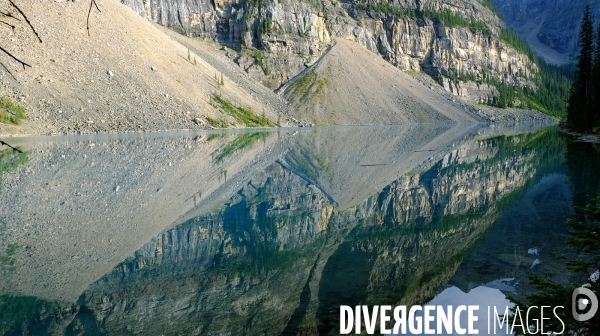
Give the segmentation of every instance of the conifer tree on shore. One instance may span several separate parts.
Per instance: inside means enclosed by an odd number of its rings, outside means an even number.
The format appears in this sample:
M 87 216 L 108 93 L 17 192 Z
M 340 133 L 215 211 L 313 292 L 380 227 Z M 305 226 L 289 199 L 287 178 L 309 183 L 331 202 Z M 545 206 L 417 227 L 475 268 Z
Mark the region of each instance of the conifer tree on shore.
M 579 42 L 581 49 L 579 56 L 575 75 L 575 79 L 571 88 L 567 111 L 568 116 L 567 121 L 568 126 L 575 130 L 581 131 L 586 129 L 586 123 L 591 114 L 592 92 L 592 81 L 591 81 L 593 57 L 594 52 L 593 47 L 594 40 L 593 23 L 590 11 L 590 6 L 587 5 L 584 13 L 584 17 L 582 21 Z
M 567 115 L 567 124 L 570 129 L 577 131 L 591 131 L 598 121 L 597 104 L 598 95 L 596 91 L 598 87 L 598 76 L 594 74 L 598 69 L 598 57 L 599 49 L 598 42 L 594 47 L 594 25 L 589 4 L 588 3 L 585 10 L 580 32 L 579 43 L 581 50 L 579 56 L 573 84 L 570 91 L 570 96 L 568 100 Z
M 600 24 L 599 22 L 596 32 L 596 40 L 595 47 L 594 58 L 592 66 L 592 85 L 593 99 L 592 104 L 593 122 L 592 127 L 600 127 Z

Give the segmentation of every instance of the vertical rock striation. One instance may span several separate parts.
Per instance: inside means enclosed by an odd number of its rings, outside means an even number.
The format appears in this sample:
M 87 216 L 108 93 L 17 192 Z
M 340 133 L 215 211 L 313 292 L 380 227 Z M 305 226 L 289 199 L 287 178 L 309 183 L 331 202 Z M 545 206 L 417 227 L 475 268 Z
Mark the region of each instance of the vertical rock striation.
M 539 71 L 528 57 L 496 38 L 504 25 L 491 6 L 478 1 L 468 0 L 391 1 L 388 5 L 377 1 L 346 1 L 328 0 L 324 1 L 260 0 L 211 1 L 203 0 L 122 0 L 122 2 L 149 19 L 184 34 L 221 43 L 241 51 L 236 58 L 237 64 L 268 87 L 276 89 L 297 75 L 326 51 L 333 39 L 342 38 L 356 41 L 403 70 L 422 71 L 438 79 L 445 88 L 457 95 L 470 97 L 475 102 L 485 102 L 497 91 L 486 85 L 476 85 L 475 82 L 491 79 L 522 85 Z M 446 24 L 440 20 L 441 14 L 449 17 Z

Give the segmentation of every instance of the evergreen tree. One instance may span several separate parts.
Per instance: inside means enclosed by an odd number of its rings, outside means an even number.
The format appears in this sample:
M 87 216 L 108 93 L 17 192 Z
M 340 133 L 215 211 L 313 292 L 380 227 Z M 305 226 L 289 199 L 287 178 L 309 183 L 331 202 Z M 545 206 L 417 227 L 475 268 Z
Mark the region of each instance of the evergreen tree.
M 594 57 L 592 69 L 593 69 L 592 90 L 593 98 L 591 108 L 593 115 L 593 126 L 600 127 L 600 24 L 598 24 L 596 35 L 596 40 Z
M 567 111 L 567 123 L 572 129 L 580 131 L 588 129 L 593 125 L 594 117 L 592 110 L 592 101 L 593 95 L 592 80 L 592 67 L 594 55 L 594 27 L 589 4 L 587 4 L 582 22 L 579 40 L 579 45 L 581 49 L 579 56 L 575 75 L 575 79 L 571 88 Z

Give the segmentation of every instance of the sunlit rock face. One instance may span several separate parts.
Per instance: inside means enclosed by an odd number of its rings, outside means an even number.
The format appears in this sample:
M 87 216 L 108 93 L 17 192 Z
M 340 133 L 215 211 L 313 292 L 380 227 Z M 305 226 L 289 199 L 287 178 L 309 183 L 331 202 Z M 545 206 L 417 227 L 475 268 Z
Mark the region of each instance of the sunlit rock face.
M 443 288 L 459 266 L 466 252 L 489 230 L 520 191 L 534 183 L 541 174 L 556 167 L 563 150 L 561 146 L 550 149 L 544 145 L 554 134 L 504 136 L 466 141 L 450 150 L 425 166 L 398 174 L 395 179 L 358 204 L 341 205 L 318 181 L 334 180 L 335 169 L 317 169 L 319 174 L 310 173 L 305 167 L 320 167 L 317 156 L 304 156 L 306 162 L 300 166 L 297 154 L 282 158 L 249 177 L 221 209 L 194 217 L 154 238 L 112 271 L 87 289 L 78 302 L 83 308 L 69 327 L 79 326 L 84 329 L 93 323 L 104 332 L 115 334 L 276 334 L 292 332 L 309 335 L 338 330 L 339 305 L 370 304 L 416 304 L 425 302 Z
M 218 42 L 243 51 L 234 59 L 241 68 L 270 88 L 276 89 L 290 80 L 322 55 L 337 37 L 355 41 L 381 56 L 403 70 L 422 71 L 435 77 L 445 76 L 446 80 L 440 79 L 440 83 L 456 95 L 463 96 L 474 102 L 485 102 L 496 94 L 493 88 L 474 85 L 475 80 L 487 78 L 508 79 L 518 85 L 526 84 L 528 78 L 537 72 L 537 68 L 526 56 L 496 38 L 504 24 L 491 8 L 478 1 L 469 0 L 389 1 L 389 11 L 372 9 L 379 1 L 340 1 L 336 0 L 318 1 L 268 0 L 264 1 L 150 0 L 122 0 L 122 2 L 149 19 L 187 35 Z M 466 23 L 449 26 L 437 20 L 391 15 L 391 10 L 407 10 L 447 11 Z M 464 27 L 472 19 L 483 23 L 491 33 Z M 459 81 L 468 74 L 473 85 Z M 456 77 L 460 80 L 447 80 Z

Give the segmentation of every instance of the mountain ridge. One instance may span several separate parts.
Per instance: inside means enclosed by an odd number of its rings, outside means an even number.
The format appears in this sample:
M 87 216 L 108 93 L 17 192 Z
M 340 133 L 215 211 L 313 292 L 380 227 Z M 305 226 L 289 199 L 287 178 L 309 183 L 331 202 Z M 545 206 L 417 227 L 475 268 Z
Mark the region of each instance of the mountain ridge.
M 560 65 L 570 63 L 579 51 L 578 41 L 580 25 L 586 3 L 590 4 L 596 23 L 600 22 L 600 1 L 583 1 L 579 0 L 571 1 L 560 0 L 556 1 L 538 0 L 512 0 L 506 1 L 492 0 L 509 26 L 519 33 L 548 62 Z
M 309 2 L 273 1 L 238 2 L 218 1 L 214 4 L 201 0 L 203 15 L 175 2 L 165 2 L 165 10 L 174 4 L 183 21 L 190 23 L 187 33 L 214 36 L 218 43 L 190 38 L 148 22 L 116 0 L 107 0 L 101 3 L 102 12 L 91 12 L 90 37 L 81 14 L 86 12 L 86 5 L 80 2 L 31 3 L 22 5 L 34 24 L 39 26 L 44 43 L 38 44 L 28 26 L 19 23 L 14 31 L 0 37 L 0 44 L 21 50 L 18 55 L 32 64 L 32 69 L 20 70 L 12 63 L 6 63 L 14 70 L 15 80 L 8 72 L 0 71 L 0 94 L 20 103 L 28 109 L 29 119 L 19 128 L 0 124 L 0 134 L 64 134 L 156 131 L 182 129 L 232 128 L 254 126 L 308 126 L 322 124 L 390 124 L 422 122 L 539 120 L 547 117 L 531 112 L 499 111 L 477 104 L 495 104 L 502 92 L 479 77 L 493 79 L 497 75 L 514 85 L 535 85 L 528 77 L 540 71 L 528 56 L 489 34 L 503 27 L 497 16 L 486 6 L 469 7 L 467 0 L 437 0 L 421 12 L 409 9 L 386 14 L 387 9 L 350 2 L 327 1 L 321 5 Z M 454 118 L 412 118 L 410 108 L 394 112 L 400 105 L 383 103 L 373 97 L 360 104 L 367 110 L 382 111 L 381 118 L 370 119 L 369 115 L 353 110 L 355 116 L 318 119 L 303 111 L 312 106 L 301 101 L 291 102 L 272 91 L 315 63 L 337 37 L 364 47 L 387 61 L 371 63 L 379 65 L 375 72 L 389 66 L 417 74 L 403 81 L 415 100 L 415 92 L 430 87 L 432 99 L 446 106 L 461 106 L 470 116 L 453 107 Z M 458 4 L 469 13 L 482 12 L 500 25 L 482 26 L 482 19 L 467 19 L 450 11 L 447 4 Z M 199 14 L 213 31 L 193 27 Z M 222 45 L 225 39 L 248 47 L 233 49 Z M 391 83 L 377 83 L 389 97 L 393 93 Z M 157 1 L 147 1 L 144 8 L 156 8 Z M 354 99 L 354 90 L 345 90 L 346 99 Z M 362 67 L 364 60 L 353 60 L 356 67 Z M 360 77 L 350 77 L 347 81 L 362 82 Z M 170 17 L 161 11 L 160 19 Z M 456 101 L 455 96 L 467 102 Z
M 447 91 L 472 104 L 482 104 L 499 106 L 534 107 L 547 113 L 559 116 L 563 113 L 568 80 L 557 80 L 564 88 L 548 93 L 554 84 L 545 82 L 545 77 L 556 76 L 555 71 L 548 72 L 527 49 L 522 47 L 523 42 L 505 24 L 500 13 L 491 1 L 462 0 L 392 1 L 355 0 L 349 1 L 328 0 L 318 3 L 313 1 L 267 0 L 216 1 L 158 0 L 121 0 L 144 17 L 188 36 L 217 42 L 235 49 L 238 53 L 234 61 L 252 77 L 273 90 L 279 89 L 308 67 L 323 54 L 336 38 L 352 40 L 378 54 L 401 70 L 428 74 Z M 506 92 L 512 87 L 529 92 L 518 94 L 507 101 Z M 557 100 L 545 99 L 548 94 L 561 95 Z

